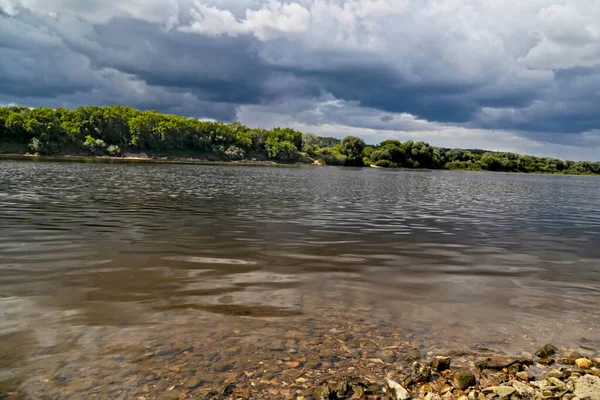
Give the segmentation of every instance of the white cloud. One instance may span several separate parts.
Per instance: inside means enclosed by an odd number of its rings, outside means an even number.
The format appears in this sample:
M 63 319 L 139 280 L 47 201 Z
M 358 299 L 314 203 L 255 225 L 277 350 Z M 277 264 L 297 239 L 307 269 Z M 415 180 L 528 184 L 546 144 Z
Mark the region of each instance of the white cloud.
M 208 6 L 199 2 L 195 2 L 195 7 L 190 10 L 193 20 L 191 24 L 180 29 L 185 32 L 194 32 L 213 36 L 224 35 L 237 36 L 241 34 L 252 34 L 261 40 L 267 40 L 290 34 L 307 32 L 310 21 L 310 14 L 308 10 L 296 3 L 280 3 L 272 1 L 257 10 L 248 9 L 245 13 L 245 18 L 238 20 L 230 10 L 223 10 L 213 6 Z
M 171 28 L 177 23 L 180 0 L 104 0 L 100 1 L 74 0 L 0 0 L 0 7 L 6 14 L 16 16 L 21 8 L 40 14 L 60 16 L 62 15 L 75 16 L 91 23 L 105 23 L 116 17 L 127 17 L 164 24 Z

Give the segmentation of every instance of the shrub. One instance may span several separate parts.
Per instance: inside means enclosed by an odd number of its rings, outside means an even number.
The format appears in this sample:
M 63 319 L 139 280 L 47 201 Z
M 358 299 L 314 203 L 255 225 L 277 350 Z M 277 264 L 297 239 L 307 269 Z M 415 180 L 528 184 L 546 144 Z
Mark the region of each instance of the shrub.
M 120 156 L 121 154 L 121 152 L 119 146 L 113 145 L 109 146 L 108 145 L 107 152 L 110 156 Z
M 244 150 L 236 146 L 230 145 L 224 153 L 231 160 L 241 160 L 245 158 L 245 154 Z
M 283 161 L 290 162 L 297 161 L 299 158 L 299 153 L 298 149 L 292 142 L 288 141 L 282 141 L 278 142 L 272 141 L 267 141 L 266 146 L 270 157 L 276 159 Z
M 103 140 L 99 139 L 95 139 L 91 136 L 89 134 L 86 138 L 85 142 L 83 143 L 83 147 L 90 151 L 92 154 L 97 155 L 102 155 L 106 153 L 106 144 Z
M 376 160 L 375 165 L 378 166 L 387 168 L 391 168 L 396 166 L 395 164 L 388 160 L 384 159 L 381 159 L 377 161 Z

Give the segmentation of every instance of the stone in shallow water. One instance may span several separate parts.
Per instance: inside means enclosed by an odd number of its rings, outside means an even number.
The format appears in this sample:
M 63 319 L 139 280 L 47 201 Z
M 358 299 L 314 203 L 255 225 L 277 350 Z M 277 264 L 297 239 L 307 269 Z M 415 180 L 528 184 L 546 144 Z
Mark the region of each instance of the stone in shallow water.
M 438 356 L 433 359 L 432 364 L 432 369 L 435 371 L 441 371 L 449 369 L 451 364 L 451 358 L 449 357 L 442 356 Z
M 541 358 L 546 358 L 554 354 L 555 354 L 558 349 L 554 346 L 551 344 L 546 344 L 535 352 L 535 355 Z
M 375 358 L 379 358 L 380 359 L 386 363 L 394 363 L 396 360 L 396 353 L 392 350 L 381 350 L 375 353 Z
M 418 349 L 414 348 L 408 352 L 406 359 L 406 361 L 415 361 L 421 359 L 421 353 Z
M 575 382 L 575 386 L 574 393 L 577 397 L 583 400 L 600 400 L 600 377 L 595 376 L 591 375 L 586 375 L 581 377 Z
M 457 389 L 464 390 L 471 386 L 476 386 L 476 379 L 474 375 L 470 372 L 457 372 L 454 374 L 453 383 Z
M 431 368 L 418 362 L 414 362 L 412 365 L 412 370 L 411 377 L 414 382 L 424 382 L 428 381 L 431 376 Z

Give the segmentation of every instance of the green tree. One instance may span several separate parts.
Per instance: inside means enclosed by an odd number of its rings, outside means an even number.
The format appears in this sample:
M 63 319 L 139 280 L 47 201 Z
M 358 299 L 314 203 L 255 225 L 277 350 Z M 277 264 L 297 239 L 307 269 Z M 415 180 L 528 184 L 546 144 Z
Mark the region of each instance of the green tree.
M 352 165 L 359 166 L 363 165 L 363 158 L 362 153 L 366 146 L 365 142 L 361 138 L 354 136 L 347 136 L 340 141 L 341 154 L 346 155 L 346 165 Z
M 318 149 L 319 138 L 315 135 L 311 133 L 306 133 L 308 134 L 302 134 L 302 151 L 315 151 L 317 147 Z

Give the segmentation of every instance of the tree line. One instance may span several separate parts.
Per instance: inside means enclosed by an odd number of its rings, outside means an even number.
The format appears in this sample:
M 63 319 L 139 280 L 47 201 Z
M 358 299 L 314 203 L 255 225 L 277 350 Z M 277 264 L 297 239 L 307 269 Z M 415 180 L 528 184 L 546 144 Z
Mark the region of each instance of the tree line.
M 422 141 L 408 141 L 386 140 L 377 145 L 367 145 L 360 137 L 350 136 L 341 139 L 320 137 L 288 128 L 261 129 L 249 128 L 238 122 L 226 123 L 207 121 L 151 111 L 141 111 L 127 106 L 89 106 L 72 109 L 31 108 L 16 106 L 0 107 L 0 153 L 25 152 L 46 155 L 86 155 L 119 157 L 127 154 L 144 152 L 156 156 L 191 157 L 217 161 L 258 160 L 271 160 L 281 162 L 320 162 L 327 165 L 363 166 L 368 165 L 383 167 L 471 170 L 576 174 L 600 174 L 600 162 L 578 162 L 510 153 L 433 147 Z

